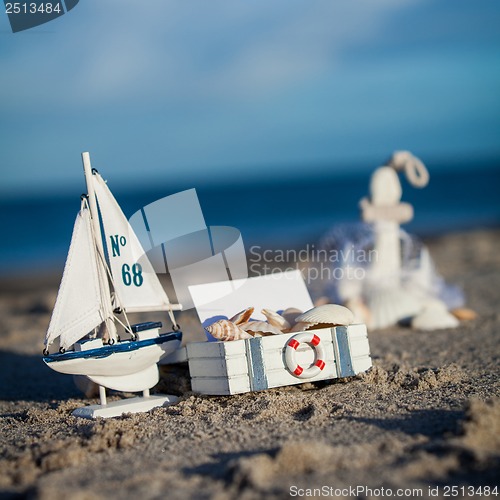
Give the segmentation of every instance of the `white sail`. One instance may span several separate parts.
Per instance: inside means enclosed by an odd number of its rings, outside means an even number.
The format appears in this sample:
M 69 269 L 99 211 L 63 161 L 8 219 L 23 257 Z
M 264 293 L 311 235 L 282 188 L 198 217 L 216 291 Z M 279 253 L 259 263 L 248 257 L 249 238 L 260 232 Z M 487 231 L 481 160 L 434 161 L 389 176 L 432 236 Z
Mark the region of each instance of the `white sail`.
M 89 209 L 83 206 L 76 219 L 70 246 L 59 291 L 45 340 L 45 345 L 49 346 L 56 338 L 60 337 L 60 346 L 66 349 L 85 336 L 106 319 L 102 311 L 98 271 L 98 266 L 92 233 Z
M 172 309 L 167 296 L 151 264 L 148 259 L 142 246 L 114 197 L 99 173 L 94 173 L 93 178 L 95 191 L 101 214 L 104 230 L 104 237 L 106 244 L 115 291 L 117 295 L 118 303 L 126 312 L 134 312 Z

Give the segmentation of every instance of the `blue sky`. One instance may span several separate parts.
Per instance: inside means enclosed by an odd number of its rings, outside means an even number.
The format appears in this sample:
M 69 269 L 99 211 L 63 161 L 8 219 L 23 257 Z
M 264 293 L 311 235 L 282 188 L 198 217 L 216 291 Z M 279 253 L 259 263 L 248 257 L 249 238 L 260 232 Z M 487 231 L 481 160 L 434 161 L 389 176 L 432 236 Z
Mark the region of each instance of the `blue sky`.
M 131 185 L 169 179 L 173 183 L 190 179 L 195 183 L 244 178 L 263 179 L 308 175 L 311 169 L 334 171 L 363 168 L 370 172 L 395 149 L 410 149 L 425 160 L 468 161 L 500 157 L 500 3 L 496 0 L 475 2 L 460 0 L 208 0 L 134 2 L 127 0 L 82 0 L 71 12 L 54 21 L 28 31 L 11 34 L 6 15 L 0 13 L 0 193 L 49 192 L 82 183 L 79 153 L 89 149 L 95 166 L 109 179 Z

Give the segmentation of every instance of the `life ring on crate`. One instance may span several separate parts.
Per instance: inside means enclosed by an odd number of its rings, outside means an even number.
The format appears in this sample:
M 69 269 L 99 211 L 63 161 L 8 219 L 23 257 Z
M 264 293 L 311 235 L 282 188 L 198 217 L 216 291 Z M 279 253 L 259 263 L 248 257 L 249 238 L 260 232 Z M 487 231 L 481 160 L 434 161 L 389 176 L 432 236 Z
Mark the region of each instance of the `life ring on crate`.
M 306 379 L 316 377 L 325 367 L 325 351 L 320 338 L 312 332 L 303 332 L 305 333 L 300 333 L 291 338 L 286 345 L 285 354 L 285 363 L 288 370 L 296 377 Z M 306 343 L 310 344 L 316 354 L 316 361 L 310 367 L 305 369 L 296 362 L 296 351 L 301 343 Z

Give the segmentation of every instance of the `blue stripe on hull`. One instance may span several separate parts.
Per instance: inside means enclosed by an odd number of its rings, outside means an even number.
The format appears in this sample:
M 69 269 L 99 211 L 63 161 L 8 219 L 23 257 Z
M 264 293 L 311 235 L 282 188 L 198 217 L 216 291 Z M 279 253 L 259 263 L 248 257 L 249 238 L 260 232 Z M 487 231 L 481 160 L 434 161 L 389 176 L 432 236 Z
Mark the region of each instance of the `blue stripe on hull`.
M 144 347 L 176 340 L 181 341 L 182 339 L 182 332 L 172 332 L 174 333 L 163 334 L 155 338 L 136 341 L 123 341 L 116 344 L 103 346 L 103 347 L 81 351 L 72 351 L 64 353 L 56 353 L 43 357 L 44 363 L 49 363 L 76 359 L 95 358 L 104 358 L 116 353 L 134 351 Z

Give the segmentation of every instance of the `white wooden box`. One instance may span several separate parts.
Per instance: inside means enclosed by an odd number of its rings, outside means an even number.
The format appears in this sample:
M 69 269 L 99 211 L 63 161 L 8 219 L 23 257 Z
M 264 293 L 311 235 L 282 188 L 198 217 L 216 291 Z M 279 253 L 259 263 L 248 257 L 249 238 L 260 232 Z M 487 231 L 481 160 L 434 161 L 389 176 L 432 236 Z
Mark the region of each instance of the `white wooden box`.
M 306 333 L 316 335 L 320 340 L 324 358 L 324 368 L 313 376 L 300 378 L 292 373 L 294 367 L 288 367 L 285 353 L 290 340 L 303 332 L 269 336 L 229 342 L 197 342 L 187 344 L 186 348 L 193 391 L 204 394 L 217 395 L 228 395 L 263 390 L 270 388 L 336 378 L 353 376 L 367 370 L 372 365 L 367 335 L 366 326 L 361 324 L 314 330 Z M 296 363 L 306 369 L 317 362 L 318 354 L 314 347 L 307 343 L 302 342 L 296 349 L 295 357 Z

